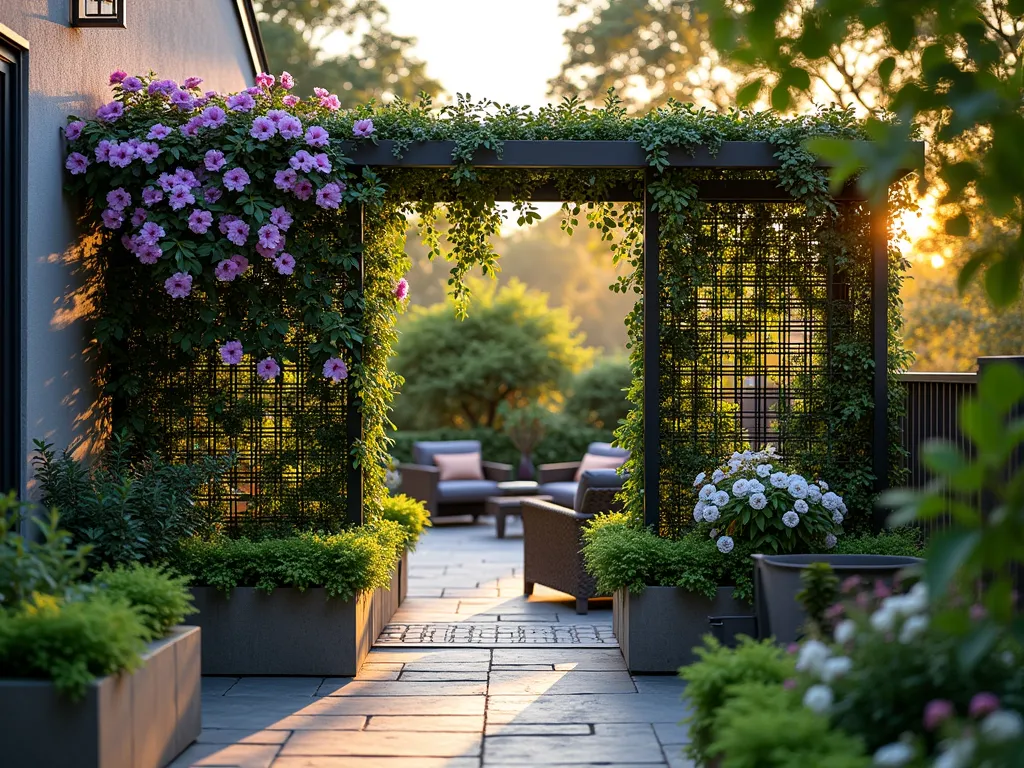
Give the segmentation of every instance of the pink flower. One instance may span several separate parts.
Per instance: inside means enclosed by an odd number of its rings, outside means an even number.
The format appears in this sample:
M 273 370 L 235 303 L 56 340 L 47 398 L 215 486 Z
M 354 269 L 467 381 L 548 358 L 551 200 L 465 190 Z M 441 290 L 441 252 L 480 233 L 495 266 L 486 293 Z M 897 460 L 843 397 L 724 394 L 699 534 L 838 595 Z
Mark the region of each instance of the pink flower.
M 258 86 L 254 86 L 249 88 L 245 89 L 245 93 L 246 93 L 255 98 L 262 95 L 262 88 Z
M 257 243 L 255 247 L 256 252 L 264 258 L 272 261 L 276 256 L 279 250 L 283 248 L 269 248 Z
M 188 225 L 190 230 L 197 234 L 205 234 L 209 229 L 212 224 L 213 217 L 211 212 L 199 209 L 194 209 L 189 216 Z
M 987 611 L 983 605 L 979 604 L 973 604 L 969 610 L 969 615 L 972 621 L 979 621 L 986 617 Z
M 874 597 L 880 600 L 890 596 L 891 594 L 891 590 L 882 580 L 876 580 L 873 591 Z
M 143 88 L 143 84 L 142 80 L 134 76 L 130 76 L 123 81 L 122 85 L 122 89 L 124 92 L 131 93 L 137 92 Z
M 178 167 L 173 176 L 174 184 L 182 184 L 186 186 L 190 189 L 197 187 L 199 183 L 194 173 L 187 169 Z
M 85 173 L 89 163 L 89 159 L 79 152 L 73 152 L 68 157 L 65 164 L 65 168 L 73 175 L 77 175 Z
M 278 129 L 282 138 L 290 140 L 301 137 L 303 134 L 301 121 L 297 118 L 289 115 L 281 120 L 278 125 Z
M 275 185 L 279 190 L 288 191 L 292 189 L 296 183 L 297 175 L 295 170 L 289 169 L 277 171 L 274 178 Z
M 151 206 L 159 202 L 163 199 L 163 192 L 159 189 L 151 187 L 147 187 L 143 189 L 142 195 L 143 203 L 147 206 Z
M 207 170 L 213 172 L 219 171 L 225 165 L 225 158 L 223 153 L 218 150 L 211 149 L 206 152 L 204 156 L 204 165 Z
M 231 261 L 236 265 L 236 272 L 239 276 L 243 274 L 249 269 L 249 261 L 244 255 L 236 254 L 231 257 Z
M 190 90 L 197 90 L 203 81 L 203 79 L 199 77 L 191 76 L 193 77 L 187 77 L 183 83 L 183 87 Z
M 151 82 L 147 90 L 150 95 L 162 94 L 163 95 L 170 95 L 173 91 L 177 89 L 177 84 L 172 80 L 166 79 Z
M 258 236 L 259 244 L 265 248 L 276 249 L 282 241 L 281 232 L 274 224 L 267 224 L 258 229 Z
M 973 696 L 969 704 L 969 716 L 976 719 L 981 718 L 999 709 L 999 698 L 994 694 L 987 692 L 979 692 Z
M 136 148 L 136 155 L 146 164 L 152 163 L 160 155 L 162 151 L 159 145 L 154 142 L 151 141 L 147 142 L 141 142 Z
M 309 126 L 305 133 L 305 140 L 306 144 L 312 147 L 326 147 L 329 143 L 329 132 L 319 125 Z
M 319 153 L 314 156 L 314 166 L 316 170 L 325 175 L 329 174 L 332 169 L 332 165 L 328 157 L 325 153 Z
M 192 285 L 193 279 L 191 275 L 183 272 L 178 272 L 166 279 L 164 284 L 166 292 L 173 298 L 183 298 L 189 295 L 192 289 Z
M 277 133 L 277 127 L 272 120 L 266 117 L 258 117 L 253 121 L 249 134 L 254 138 L 261 141 L 268 140 Z
M 148 212 L 144 208 L 136 207 L 132 214 L 131 225 L 136 228 L 140 227 L 146 220 L 148 216 Z
M 789 654 L 794 654 L 798 653 L 800 649 L 800 645 L 794 641 L 787 646 L 786 651 Z
M 229 365 L 236 365 L 240 363 L 244 355 L 243 346 L 241 342 L 237 340 L 228 341 L 218 349 L 223 362 Z
M 406 278 L 401 278 L 397 283 L 394 290 L 394 296 L 399 301 L 405 301 L 409 296 L 410 291 L 409 284 Z
M 321 87 L 314 87 L 313 91 L 315 96 L 320 99 L 327 97 L 329 95 L 329 91 Z
M 239 220 L 239 217 L 231 214 L 224 214 L 219 219 L 218 227 L 221 233 L 226 235 L 228 233 L 228 229 L 231 223 Z
M 170 100 L 172 105 L 176 108 L 183 111 L 193 109 L 193 96 L 186 90 L 176 89 L 171 95 Z
M 845 606 L 841 603 L 836 603 L 825 610 L 825 617 L 833 620 L 842 616 L 845 611 Z
M 336 183 L 329 183 L 317 191 L 316 196 L 316 204 L 322 208 L 333 209 L 337 209 L 342 201 L 341 188 Z
M 168 197 L 169 204 L 172 210 L 179 210 L 183 208 L 187 205 L 191 205 L 195 203 L 195 198 L 188 186 L 184 184 L 180 184 L 173 187 Z
M 214 272 L 215 276 L 218 281 L 227 282 L 233 281 L 237 275 L 237 266 L 234 261 L 227 259 L 219 262 L 216 266 Z
M 333 94 L 332 94 L 324 99 L 321 99 L 320 104 L 323 107 L 331 111 L 337 111 L 341 107 L 339 97 Z
M 183 136 L 190 138 L 198 136 L 199 129 L 205 126 L 204 119 L 200 116 L 194 116 L 183 125 L 179 127 L 179 130 Z
M 277 207 L 272 210 L 270 216 L 270 222 L 283 231 L 287 231 L 293 222 L 293 218 L 285 207 Z
M 242 192 L 250 181 L 250 177 L 244 169 L 240 168 L 232 168 L 224 174 L 224 185 L 228 190 Z
M 117 229 L 121 227 L 124 219 L 121 210 L 117 210 L 108 208 L 101 213 L 101 218 L 105 227 L 109 229 Z
M 229 241 L 238 246 L 242 246 L 246 243 L 250 230 L 249 225 L 241 220 L 236 220 L 229 222 L 226 226 L 226 236 Z
M 274 264 L 279 274 L 284 275 L 290 275 L 293 273 L 295 266 L 295 258 L 290 254 L 286 252 L 282 253 L 275 259 Z
M 280 86 L 286 90 L 290 90 L 294 87 L 295 83 L 294 79 L 292 75 L 286 71 L 283 71 L 280 77 Z
M 165 230 L 160 225 L 153 222 L 146 222 L 142 227 L 138 236 L 140 242 L 146 245 L 153 245 L 157 244 L 159 240 L 165 236 Z
M 157 123 L 151 127 L 147 135 L 147 139 L 152 140 L 160 140 L 165 138 L 171 133 L 171 129 L 159 123 Z
M 201 117 L 206 127 L 213 128 L 218 128 L 222 126 L 226 123 L 226 112 L 220 107 L 215 105 L 206 108 L 201 112 Z
M 140 262 L 147 265 L 151 265 L 156 263 L 162 255 L 162 249 L 156 245 L 151 245 L 139 244 L 136 254 Z
M 297 104 L 301 100 L 297 96 L 289 94 L 284 97 L 282 101 L 287 106 L 291 107 Z
M 120 102 L 114 101 L 99 107 L 96 112 L 96 117 L 101 121 L 111 123 L 115 122 L 124 114 L 124 105 Z
M 274 379 L 280 374 L 281 368 L 273 357 L 268 357 L 257 363 L 257 374 L 262 378 L 267 381 Z
M 326 361 L 323 367 L 323 373 L 325 377 L 336 382 L 346 379 L 348 376 L 348 370 L 344 361 L 337 357 L 333 357 Z
M 128 166 L 135 157 L 135 150 L 129 143 L 123 143 L 117 144 L 115 143 L 110 145 L 109 150 L 108 164 L 113 167 L 123 168 Z
M 131 204 L 131 196 L 122 186 L 107 193 L 106 200 L 111 209 L 119 211 L 123 210 Z
M 284 110 L 278 109 L 272 109 L 267 111 L 265 116 L 273 122 L 275 126 L 279 126 L 282 120 L 291 117 L 290 113 Z
M 99 142 L 95 150 L 95 157 L 98 162 L 108 162 L 109 160 L 110 149 L 113 144 L 108 140 L 104 139 Z
M 243 92 L 228 97 L 226 101 L 229 110 L 240 112 L 250 112 L 255 106 L 255 101 L 250 94 Z
M 307 179 L 302 179 L 297 181 L 293 188 L 294 195 L 300 200 L 304 201 L 309 199 L 313 191 L 313 184 Z
M 83 121 L 73 121 L 66 126 L 65 131 L 65 136 L 67 140 L 75 140 L 80 136 L 85 124 Z
M 926 705 L 923 717 L 923 724 L 926 731 L 933 731 L 956 713 L 952 701 L 941 699 L 936 699 L 931 701 Z
M 289 160 L 289 166 L 296 171 L 309 172 L 315 167 L 315 159 L 310 153 L 303 149 L 299 149 Z
M 786 690 L 794 690 L 797 686 L 797 680 L 794 678 L 787 678 L 783 683 L 783 688 Z
M 353 128 L 353 136 L 361 138 L 369 137 L 374 131 L 374 126 L 372 120 L 368 118 L 355 121 Z
M 120 70 L 116 70 L 110 74 L 109 81 L 110 85 L 120 84 L 128 77 L 128 73 Z
M 263 72 L 258 75 L 257 76 L 255 81 L 258 86 L 264 89 L 268 89 L 272 88 L 276 80 L 276 78 L 271 74 Z
M 210 204 L 214 204 L 222 197 L 222 191 L 216 187 L 209 187 L 204 190 L 204 200 Z

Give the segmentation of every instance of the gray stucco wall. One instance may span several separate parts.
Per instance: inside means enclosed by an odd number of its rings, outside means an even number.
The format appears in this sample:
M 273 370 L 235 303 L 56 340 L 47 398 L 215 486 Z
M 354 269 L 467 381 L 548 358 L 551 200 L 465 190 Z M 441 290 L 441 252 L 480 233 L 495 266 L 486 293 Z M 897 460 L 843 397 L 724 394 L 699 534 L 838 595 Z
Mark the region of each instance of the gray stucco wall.
M 233 0 L 127 0 L 127 29 L 77 29 L 68 27 L 69 0 L 1 0 L 0 22 L 28 40 L 30 89 L 28 123 L 27 263 L 24 270 L 23 315 L 24 322 L 22 436 L 29 496 L 33 495 L 28 461 L 33 438 L 44 438 L 62 447 L 79 437 L 88 439 L 82 450 L 89 451 L 96 413 L 88 363 L 82 358 L 89 334 L 81 319 L 83 310 L 75 264 L 82 246 L 75 223 L 76 205 L 64 192 L 63 143 L 61 132 L 69 114 L 92 116 L 96 108 L 111 99 L 107 83 L 109 72 L 119 69 L 132 73 L 154 72 L 179 81 L 192 74 L 205 78 L 204 87 L 223 91 L 237 90 L 253 83 L 254 70 Z

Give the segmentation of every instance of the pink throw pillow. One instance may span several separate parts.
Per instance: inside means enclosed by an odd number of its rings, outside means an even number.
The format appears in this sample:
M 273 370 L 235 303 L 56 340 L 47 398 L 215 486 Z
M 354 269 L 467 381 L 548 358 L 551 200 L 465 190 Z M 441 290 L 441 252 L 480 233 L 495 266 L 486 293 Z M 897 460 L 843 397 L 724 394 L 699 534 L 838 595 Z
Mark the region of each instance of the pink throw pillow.
M 483 480 L 482 456 L 478 451 L 473 453 L 447 454 L 435 454 L 433 458 L 435 464 L 439 469 L 439 481 L 456 480 Z
M 574 480 L 578 482 L 584 471 L 596 469 L 616 469 L 622 465 L 625 461 L 627 457 L 617 456 L 607 456 L 591 454 L 585 454 L 575 475 Z

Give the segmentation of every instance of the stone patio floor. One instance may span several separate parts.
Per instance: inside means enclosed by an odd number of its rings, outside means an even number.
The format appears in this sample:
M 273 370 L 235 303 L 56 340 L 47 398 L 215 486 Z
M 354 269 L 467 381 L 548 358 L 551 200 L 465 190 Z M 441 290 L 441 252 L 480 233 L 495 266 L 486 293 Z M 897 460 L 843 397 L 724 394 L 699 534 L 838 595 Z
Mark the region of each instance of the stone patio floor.
M 511 520 L 505 540 L 495 538 L 493 521 L 483 517 L 478 525 L 440 524 L 427 533 L 410 559 L 409 596 L 356 678 L 203 678 L 203 734 L 172 766 L 234 766 L 240 768 L 330 768 L 374 766 L 402 768 L 492 768 L 528 765 L 593 766 L 691 766 L 681 753 L 687 731 L 677 723 L 685 714 L 681 682 L 673 676 L 630 676 L 611 634 L 611 601 L 591 601 L 591 613 L 578 617 L 568 596 L 538 587 L 529 600 L 522 595 L 522 537 L 518 520 Z

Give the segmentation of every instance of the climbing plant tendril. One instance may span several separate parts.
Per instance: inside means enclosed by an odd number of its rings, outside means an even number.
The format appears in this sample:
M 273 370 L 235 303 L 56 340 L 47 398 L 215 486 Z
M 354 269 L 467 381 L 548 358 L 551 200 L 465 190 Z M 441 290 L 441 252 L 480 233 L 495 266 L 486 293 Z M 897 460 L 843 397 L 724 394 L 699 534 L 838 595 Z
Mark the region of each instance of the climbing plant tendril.
M 771 175 L 794 199 L 793 211 L 819 234 L 815 247 L 822 266 L 866 272 L 863 226 L 838 226 L 848 218 L 829 196 L 826 173 L 803 146 L 810 137 L 866 138 L 850 112 L 832 108 L 795 120 L 768 113 L 717 114 L 674 103 L 645 115 L 629 117 L 613 93 L 599 110 L 571 99 L 533 112 L 514 106 L 462 99 L 438 109 L 427 100 L 340 110 L 330 93 L 299 101 L 289 93 L 290 78 L 261 75 L 255 87 L 239 94 L 203 93 L 194 78 L 183 84 L 115 72 L 114 99 L 91 120 L 72 119 L 67 131 L 70 190 L 86 201 L 85 213 L 100 233 L 97 277 L 103 285 L 95 309 L 99 376 L 117 422 L 162 448 L 175 441 L 189 450 L 242 450 L 261 456 L 261 475 L 239 491 L 246 504 L 233 512 L 240 521 L 264 507 L 275 524 L 339 527 L 344 521 L 344 495 L 355 491 L 341 476 L 353 461 L 360 469 L 367 516 L 377 516 L 383 498 L 391 398 L 403 382 L 386 367 L 396 339 L 395 321 L 406 300 L 399 283 L 409 264 L 403 248 L 407 223 L 413 218 L 432 258 L 451 262 L 449 289 L 460 315 L 472 311 L 467 274 L 501 270 L 497 245 L 506 200 L 521 226 L 541 218 L 530 200 L 535 190 L 555 188 L 563 200 L 562 227 L 569 235 L 580 225 L 600 230 L 613 260 L 629 266 L 611 290 L 637 295 L 637 307 L 626 317 L 634 381 L 628 397 L 635 406 L 616 436 L 631 452 L 626 509 L 639 520 L 643 504 L 643 207 L 638 202 L 607 202 L 617 189 L 632 189 L 639 200 L 645 181 L 643 171 L 497 170 L 474 167 L 477 151 L 501 153 L 506 140 L 638 141 L 650 166 L 648 188 L 660 220 L 661 271 L 660 311 L 682 317 L 697 311 L 698 297 L 714 283 L 718 254 L 702 247 L 705 205 L 698 197 L 698 184 L 708 173 L 669 168 L 669 150 L 719 149 L 725 140 L 773 143 L 781 167 Z M 871 327 L 855 320 L 832 343 L 831 355 L 850 375 L 830 379 L 832 417 L 843 423 L 827 456 L 803 455 L 846 489 L 851 508 L 866 511 L 871 482 L 858 459 L 870 437 Z M 419 141 L 453 141 L 450 168 L 355 167 L 352 160 L 359 142 L 391 141 L 398 157 Z M 890 367 L 894 373 L 907 363 L 899 335 L 899 291 L 904 265 L 895 250 L 890 253 Z M 699 367 L 704 363 L 699 329 L 664 326 L 661 340 Z M 688 455 L 669 456 L 664 467 L 685 477 L 718 460 L 695 445 Z M 709 395 L 706 409 L 689 428 L 714 431 L 732 418 L 728 407 Z M 783 413 L 790 434 L 820 430 L 820 422 Z M 909 204 L 905 188 L 896 185 L 892 194 L 892 214 Z M 361 430 L 347 443 L 351 407 L 361 412 Z M 336 462 L 329 445 L 348 445 L 349 460 Z M 207 426 L 174 434 L 176 420 L 194 425 L 197 419 Z M 263 498 L 269 489 L 281 496 L 290 487 L 288 504 Z M 353 240 L 361 210 L 363 241 Z M 889 413 L 895 428 L 898 401 Z

